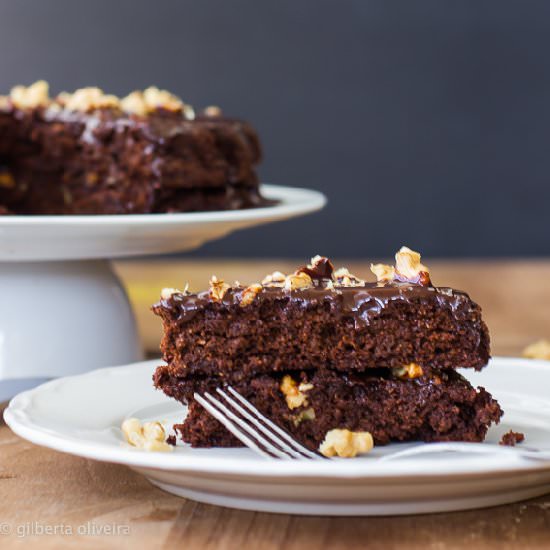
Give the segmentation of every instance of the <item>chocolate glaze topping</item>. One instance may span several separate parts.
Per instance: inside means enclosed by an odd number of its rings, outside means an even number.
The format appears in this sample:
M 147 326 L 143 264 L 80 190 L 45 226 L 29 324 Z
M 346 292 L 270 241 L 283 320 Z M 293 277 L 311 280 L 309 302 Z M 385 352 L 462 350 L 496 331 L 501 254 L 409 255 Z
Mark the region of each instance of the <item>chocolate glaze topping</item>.
M 407 279 L 397 272 L 394 273 L 394 280 L 399 282 L 406 283 L 414 283 L 423 286 L 432 286 L 432 285 L 429 273 L 425 271 L 420 271 L 417 277 L 413 279 Z
M 354 318 L 356 325 L 368 325 L 370 318 L 379 314 L 389 302 L 399 301 L 417 304 L 436 302 L 440 307 L 447 307 L 454 311 L 461 306 L 470 309 L 474 306 L 467 293 L 444 287 L 423 286 L 418 284 L 394 282 L 378 283 L 366 283 L 361 286 L 348 287 L 342 286 L 330 286 L 321 279 L 316 285 L 305 289 L 289 290 L 279 287 L 263 287 L 256 297 L 254 303 L 261 307 L 262 302 L 276 300 L 292 306 L 300 305 L 305 308 L 311 305 L 322 303 L 329 304 L 333 314 Z M 174 293 L 169 299 L 160 301 L 154 308 L 173 308 L 181 321 L 189 321 L 201 310 L 213 303 L 208 291 L 195 294 Z M 221 302 L 217 303 L 219 307 L 236 305 L 240 303 L 244 286 L 230 288 L 225 294 Z

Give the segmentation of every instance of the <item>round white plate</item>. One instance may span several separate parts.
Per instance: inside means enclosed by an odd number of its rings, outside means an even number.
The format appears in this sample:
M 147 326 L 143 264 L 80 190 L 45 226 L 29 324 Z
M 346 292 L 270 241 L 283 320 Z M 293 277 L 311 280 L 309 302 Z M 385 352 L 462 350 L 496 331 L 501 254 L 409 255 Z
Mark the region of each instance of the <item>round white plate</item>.
M 225 211 L 168 214 L 64 216 L 0 216 L 0 261 L 32 261 L 106 258 L 179 252 L 196 248 L 208 241 L 222 237 L 236 230 L 290 218 L 320 210 L 326 203 L 326 198 L 319 191 L 262 184 L 261 190 L 266 198 L 280 201 L 277 205 L 271 207 Z
M 523 458 L 513 449 L 497 447 L 501 454 L 493 455 L 447 453 L 380 461 L 381 456 L 406 448 L 412 444 L 395 444 L 377 448 L 370 454 L 361 458 L 324 461 L 285 461 L 264 459 L 245 449 L 194 449 L 179 443 L 174 453 L 150 453 L 134 449 L 125 444 L 119 427 L 126 417 L 135 416 L 143 420 L 161 420 L 169 425 L 184 418 L 183 407 L 152 388 L 151 376 L 158 360 L 102 370 L 56 380 L 14 397 L 5 413 L 5 420 L 15 433 L 34 443 L 87 458 L 124 464 L 143 474 L 154 484 L 172 493 L 203 502 L 251 510 L 286 513 L 336 515 L 377 515 L 439 512 L 496 505 L 550 493 L 550 461 Z M 506 413 L 502 423 L 490 430 L 486 445 L 496 444 L 504 432 L 512 429 L 526 433 L 526 445 L 550 451 L 550 362 L 510 358 L 495 358 L 482 373 L 463 371 L 473 384 L 485 386 L 500 402 Z

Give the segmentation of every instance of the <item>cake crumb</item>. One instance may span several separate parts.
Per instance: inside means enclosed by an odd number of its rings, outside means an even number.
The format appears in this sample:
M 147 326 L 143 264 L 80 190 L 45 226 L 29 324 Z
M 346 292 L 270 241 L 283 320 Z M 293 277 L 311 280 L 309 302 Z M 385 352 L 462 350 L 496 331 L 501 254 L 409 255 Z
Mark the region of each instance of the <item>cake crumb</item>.
M 523 433 L 519 432 L 514 432 L 512 429 L 503 435 L 499 443 L 500 445 L 509 446 L 514 446 L 524 441 L 525 437 Z
M 344 458 L 351 458 L 355 457 L 359 454 L 365 454 L 372 450 L 373 446 L 373 439 L 370 432 L 353 432 L 347 429 L 333 429 L 327 432 L 324 440 L 319 447 L 319 452 L 327 457 L 332 457 L 336 456 Z
M 176 446 L 176 437 L 173 433 L 172 435 L 169 435 L 166 439 L 166 443 L 173 446 Z
M 533 343 L 528 346 L 523 350 L 522 355 L 527 358 L 533 359 L 537 359 L 550 360 L 550 341 L 545 339 L 541 339 Z

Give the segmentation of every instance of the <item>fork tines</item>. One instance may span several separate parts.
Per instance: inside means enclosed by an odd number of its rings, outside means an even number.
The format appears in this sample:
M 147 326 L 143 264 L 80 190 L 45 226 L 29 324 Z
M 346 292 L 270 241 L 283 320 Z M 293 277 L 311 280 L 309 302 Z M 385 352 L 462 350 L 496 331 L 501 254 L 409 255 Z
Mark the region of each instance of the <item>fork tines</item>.
M 216 389 L 219 399 L 208 393 L 202 395 L 195 393 L 194 398 L 215 418 L 220 422 L 247 447 L 264 457 L 286 459 L 324 459 L 325 457 L 310 451 L 299 443 L 291 436 L 266 417 L 255 407 L 230 386 L 226 386 L 227 392 L 219 388 Z

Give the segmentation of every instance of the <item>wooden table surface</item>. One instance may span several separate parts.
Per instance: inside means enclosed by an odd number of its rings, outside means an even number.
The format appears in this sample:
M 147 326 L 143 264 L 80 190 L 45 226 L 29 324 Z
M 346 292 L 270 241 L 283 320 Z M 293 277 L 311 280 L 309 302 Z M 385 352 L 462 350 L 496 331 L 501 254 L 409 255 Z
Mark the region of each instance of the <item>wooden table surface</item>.
M 0 548 L 143 548 L 183 548 L 187 550 L 211 548 L 275 548 L 304 549 L 325 547 L 386 549 L 401 548 L 445 550 L 468 546 L 474 549 L 550 549 L 550 496 L 515 504 L 474 511 L 402 517 L 354 518 L 323 518 L 246 512 L 200 504 L 166 494 L 123 466 L 104 464 L 59 453 L 35 446 L 17 437 L 2 423 L 0 430 Z M 435 283 L 465 289 L 481 304 L 492 335 L 494 354 L 519 355 L 524 346 L 539 338 L 550 338 L 550 262 L 429 262 Z M 159 331 L 156 321 L 148 312 L 148 305 L 156 299 L 160 286 L 181 287 L 189 280 L 191 289 L 204 288 L 211 273 L 230 281 L 254 282 L 275 269 L 293 271 L 296 262 L 263 261 L 201 262 L 127 262 L 116 265 L 134 303 L 143 340 L 149 350 L 157 349 Z M 368 263 L 346 262 L 351 271 L 361 275 L 368 273 Z

